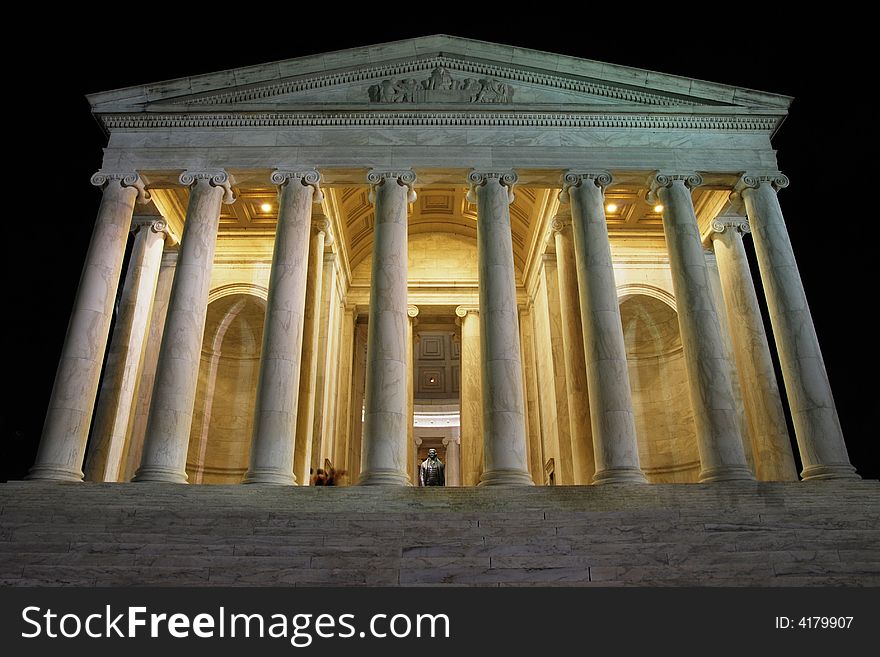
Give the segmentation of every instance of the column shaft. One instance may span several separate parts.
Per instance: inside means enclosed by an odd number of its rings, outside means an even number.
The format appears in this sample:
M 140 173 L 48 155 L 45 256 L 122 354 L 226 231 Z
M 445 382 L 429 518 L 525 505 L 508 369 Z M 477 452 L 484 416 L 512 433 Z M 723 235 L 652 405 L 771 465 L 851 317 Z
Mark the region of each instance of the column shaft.
M 317 377 L 318 353 L 318 335 L 320 330 L 322 283 L 324 260 L 325 241 L 328 225 L 322 221 L 314 222 L 309 245 L 309 259 L 304 310 L 304 324 L 295 435 L 294 473 L 303 486 L 309 481 L 311 461 L 313 427 L 315 408 L 315 389 Z
M 139 373 L 164 245 L 166 224 L 161 218 L 136 219 L 137 230 L 124 284 L 115 326 L 104 370 L 86 462 L 85 476 L 88 481 L 118 482 L 123 454 L 132 414 Z
M 713 225 L 712 238 L 730 330 L 745 409 L 747 426 L 754 456 L 757 479 L 767 481 L 797 481 L 797 474 L 780 394 L 777 383 L 766 334 L 742 238 L 741 231 L 748 231 L 748 223 L 733 224 L 716 221 Z
M 189 202 L 176 273 L 172 289 L 160 353 L 152 402 L 148 419 L 141 465 L 133 481 L 148 481 L 186 483 L 186 460 L 194 405 L 213 260 L 222 202 L 233 202 L 228 175 L 224 172 L 187 172 L 179 177 L 182 184 L 191 186 Z
M 324 458 L 329 455 L 328 450 L 332 428 L 329 422 L 330 408 L 335 401 L 330 383 L 336 364 L 331 356 L 336 309 L 335 303 L 337 272 L 337 255 L 326 251 L 323 255 L 323 271 L 321 277 L 321 291 L 319 305 L 316 311 L 319 315 L 318 326 L 315 338 L 317 342 L 316 363 L 316 377 L 313 390 L 314 394 L 311 431 L 310 467 L 316 471 L 325 468 Z
M 740 378 L 737 370 L 732 337 L 729 329 L 730 323 L 727 317 L 727 310 L 723 294 L 721 278 L 716 256 L 714 250 L 706 247 L 704 254 L 710 291 L 717 317 L 724 355 L 729 367 L 729 376 L 737 418 L 737 423 L 740 429 L 743 449 L 747 464 L 752 473 L 756 473 L 752 444 L 748 431 L 748 423 L 745 412 L 745 406 L 740 385 Z
M 516 181 L 515 173 L 490 173 L 472 172 L 469 177 L 472 187 L 471 198 L 476 198 L 478 213 L 477 233 L 478 239 L 480 321 L 482 372 L 484 456 L 485 465 L 479 485 L 532 485 L 527 463 L 523 385 L 513 253 L 509 206 L 513 199 L 512 188 Z
M 407 346 L 407 274 L 408 200 L 415 200 L 411 186 L 415 178 L 413 172 L 371 172 L 368 176 L 375 204 L 375 215 L 368 339 L 362 466 L 360 485 L 377 485 L 381 484 L 410 485 L 407 470 Z
M 128 482 L 133 477 L 141 461 L 147 420 L 151 403 L 159 354 L 176 266 L 178 255 L 177 244 L 170 248 L 166 245 L 161 261 L 149 322 L 149 327 L 142 358 L 142 365 L 137 388 L 137 398 L 132 425 L 124 451 L 124 466 L 119 480 Z
M 146 198 L 142 182 L 137 174 L 107 174 L 100 172 L 92 176 L 92 183 L 103 187 L 103 195 L 92 235 L 64 343 L 35 462 L 27 479 L 81 481 L 83 477 L 82 467 L 118 285 L 135 203 L 139 196 L 142 200 Z
M 349 481 L 355 482 L 359 480 L 362 461 L 363 443 L 363 423 L 365 394 L 367 343 L 367 324 L 356 322 L 354 333 L 355 340 L 354 345 L 352 384 L 352 392 L 348 465 L 349 471 Z
M 540 418 L 540 398 L 537 374 L 537 367 L 533 320 L 535 314 L 531 306 L 530 308 L 520 308 L 519 317 L 523 372 L 523 381 L 526 409 L 526 425 L 529 471 L 532 481 L 543 481 L 544 464 L 542 438 L 542 430 Z
M 352 402 L 354 346 L 355 337 L 354 335 L 357 313 L 356 305 L 346 305 L 343 313 L 340 346 L 340 370 L 338 388 L 338 407 L 336 419 L 336 448 L 333 458 L 333 463 L 338 470 L 343 470 L 350 476 L 349 456 L 350 452 L 350 442 L 352 434 L 352 419 L 351 408 Z
M 461 463 L 459 438 L 453 435 L 454 437 L 443 439 L 443 443 L 446 448 L 445 459 L 445 480 L 446 486 L 461 486 Z
M 418 306 L 410 305 L 407 310 L 408 317 L 406 342 L 407 364 L 407 472 L 411 482 L 415 482 L 417 477 L 416 460 L 416 452 L 414 438 L 414 351 L 415 345 L 414 326 L 418 321 L 417 317 L 419 312 Z
M 768 177 L 743 177 L 745 187 L 742 192 L 753 234 L 760 271 L 803 466 L 803 479 L 858 478 L 848 456 L 837 412 L 809 307 L 775 189 L 787 186 L 788 182 L 784 176 Z
M 718 320 L 710 291 L 704 253 L 688 184 L 697 185 L 702 181 L 698 176 L 673 176 L 657 175 L 652 191 L 663 204 L 663 222 L 672 273 L 680 329 L 688 374 L 689 392 L 693 410 L 702 469 L 699 481 L 747 480 L 754 478 L 746 462 L 730 378 L 730 366 L 725 356 Z
M 293 469 L 302 349 L 312 203 L 323 199 L 320 194 L 314 195 L 320 176 L 316 171 L 294 172 L 275 171 L 271 182 L 281 186 L 275 242 L 270 277 L 257 392 L 249 469 L 242 483 L 297 484 Z
M 465 486 L 477 486 L 483 471 L 483 428 L 481 364 L 481 346 L 479 313 L 475 308 L 459 307 L 455 311 L 461 325 L 460 408 L 461 484 Z
M 565 176 L 566 188 L 570 201 L 585 360 L 595 464 L 594 483 L 642 483 L 646 481 L 640 465 L 625 346 L 603 202 L 602 185 L 610 184 L 612 178 L 606 173 L 584 174 L 571 172 Z
M 565 366 L 567 395 L 574 465 L 574 484 L 585 485 L 591 483 L 596 470 L 593 449 L 583 328 L 580 307 L 576 260 L 574 250 L 572 230 L 570 221 L 555 220 L 553 225 L 561 307 L 563 345 L 565 354 Z

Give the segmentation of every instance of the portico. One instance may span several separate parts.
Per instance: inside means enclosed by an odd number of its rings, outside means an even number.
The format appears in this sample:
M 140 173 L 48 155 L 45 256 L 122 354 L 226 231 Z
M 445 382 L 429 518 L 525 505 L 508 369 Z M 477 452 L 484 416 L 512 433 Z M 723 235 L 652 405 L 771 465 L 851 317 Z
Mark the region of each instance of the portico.
M 777 167 L 770 140 L 792 100 L 784 96 L 452 37 L 435 36 L 96 94 L 88 99 L 110 136 L 102 168 L 92 180 L 105 190 L 31 479 L 81 480 L 84 462 L 89 480 L 305 485 L 310 471 L 332 465 L 363 485 L 409 485 L 419 452 L 418 422 L 435 404 L 454 429 L 438 433 L 440 458 L 453 461 L 447 482 L 465 485 L 615 485 L 797 479 L 782 403 L 790 406 L 804 479 L 853 478 L 830 387 L 777 193 L 789 183 Z M 774 335 L 765 334 L 742 240 L 753 239 Z M 110 336 L 109 310 L 123 281 L 129 314 Z M 122 273 L 125 239 L 134 225 L 138 258 Z M 785 389 L 774 381 L 770 344 L 779 354 Z M 101 362 L 108 347 L 113 359 L 98 395 Z M 137 200 L 155 220 L 145 224 Z

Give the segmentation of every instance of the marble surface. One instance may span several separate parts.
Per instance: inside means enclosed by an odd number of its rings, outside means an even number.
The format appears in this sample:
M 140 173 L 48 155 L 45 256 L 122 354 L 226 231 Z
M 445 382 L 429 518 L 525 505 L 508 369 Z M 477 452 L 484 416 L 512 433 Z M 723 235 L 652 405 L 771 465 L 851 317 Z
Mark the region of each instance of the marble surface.
M 373 172 L 369 174 L 375 205 L 375 216 L 368 339 L 362 464 L 360 485 L 411 485 L 407 473 L 407 408 L 408 386 L 406 337 L 409 320 L 407 313 L 407 229 L 408 199 L 413 193 L 411 187 L 416 178 L 412 172 Z
M 478 251 L 480 282 L 480 326 L 482 373 L 484 468 L 479 485 L 532 485 L 528 470 L 525 425 L 523 383 L 514 267 L 509 207 L 513 197 L 512 187 L 516 181 L 516 175 L 511 172 L 502 173 L 473 171 L 468 178 L 472 186 L 471 199 L 476 199 L 478 214 Z
M 84 469 L 88 481 L 118 481 L 140 371 L 141 359 L 144 350 L 164 245 L 166 224 L 160 216 L 136 222 L 136 233 L 121 297 L 115 326 L 106 361 L 94 418 L 91 439 Z
M 158 481 L 187 483 L 185 468 L 199 369 L 200 357 L 210 284 L 210 273 L 216 244 L 221 204 L 234 202 L 227 172 L 187 172 L 181 174 L 180 183 L 190 186 L 190 199 L 174 282 L 172 287 L 140 467 L 132 481 Z
M 65 340 L 35 462 L 28 475 L 29 479 L 80 481 L 83 477 L 82 467 L 120 276 L 136 199 L 146 200 L 143 183 L 136 173 L 108 173 L 101 171 L 93 176 L 92 183 L 103 188 L 103 193 Z
M 574 243 L 570 217 L 557 218 L 552 225 L 555 245 L 562 325 L 562 342 L 564 349 L 565 376 L 572 444 L 574 484 L 585 485 L 591 483 L 596 470 L 593 448 L 586 363 Z
M 757 297 L 743 242 L 743 233 L 749 233 L 749 228 L 745 220 L 732 221 L 719 218 L 713 222 L 711 238 L 721 279 L 726 315 L 734 348 L 734 355 L 741 384 L 748 431 L 752 443 L 757 479 L 765 481 L 794 481 L 798 479 L 780 393 Z
M 718 320 L 724 355 L 729 365 L 729 375 L 738 424 L 740 428 L 744 454 L 748 466 L 752 473 L 756 474 L 754 449 L 750 435 L 736 359 L 734 346 L 722 288 L 722 282 L 715 251 L 704 242 L 704 257 L 706 264 L 709 287 Z
M 297 484 L 293 470 L 301 358 L 302 354 L 309 246 L 312 217 L 312 204 L 323 200 L 318 185 L 320 177 L 316 170 L 300 172 L 277 171 L 272 174 L 272 182 L 281 186 L 278 215 L 265 321 L 249 468 L 242 483 L 283 484 Z
M 479 483 L 483 468 L 483 427 L 480 323 L 478 309 L 474 307 L 458 306 L 455 311 L 461 327 L 461 372 L 460 395 L 461 399 L 460 422 L 461 482 L 463 486 L 475 486 Z
M 123 464 L 119 480 L 127 483 L 133 477 L 141 461 L 144 439 L 155 380 L 156 371 L 167 312 L 179 251 L 176 245 L 165 249 L 161 260 L 158 277 L 154 294 L 148 333 L 143 352 L 143 361 L 131 429 L 128 436 L 123 457 Z
M 700 481 L 748 480 L 753 478 L 744 454 L 741 431 L 730 379 L 730 364 L 725 356 L 718 319 L 710 290 L 704 253 L 691 197 L 690 186 L 702 182 L 698 175 L 662 175 L 655 176 L 652 186 L 653 193 L 663 205 L 663 223 L 672 271 L 681 335 L 688 372 L 688 379 L 702 469 Z
M 320 311 L 318 307 L 321 296 L 323 273 L 324 250 L 328 227 L 320 220 L 313 223 L 309 243 L 309 259 L 306 284 L 302 346 L 302 359 L 300 369 L 297 416 L 296 416 L 294 460 L 294 473 L 300 483 L 304 485 L 309 482 L 309 472 L 311 465 L 312 435 L 315 407 L 315 394 L 318 366 L 318 337 L 320 329 Z
M 581 314 L 595 463 L 594 483 L 645 482 L 640 465 L 625 347 L 607 229 L 601 184 L 608 184 L 611 177 L 603 173 L 582 174 L 571 172 L 565 176 L 565 189 L 570 202 Z
M 775 340 L 803 465 L 803 479 L 853 478 L 858 476 L 850 463 L 831 389 L 806 296 L 776 193 L 775 187 L 786 187 L 789 181 L 783 176 L 744 176 L 741 194 L 748 214 Z

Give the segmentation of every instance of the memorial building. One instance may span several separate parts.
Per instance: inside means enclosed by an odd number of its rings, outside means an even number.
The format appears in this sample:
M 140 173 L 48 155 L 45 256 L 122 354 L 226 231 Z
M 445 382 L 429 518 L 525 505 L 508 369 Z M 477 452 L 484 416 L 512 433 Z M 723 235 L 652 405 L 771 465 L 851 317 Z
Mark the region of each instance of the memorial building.
M 433 448 L 445 466 L 445 486 L 649 484 L 855 479 L 786 225 L 784 187 L 771 140 L 786 115 L 791 97 L 554 54 L 439 35 L 91 94 L 88 102 L 109 137 L 102 166 L 90 181 L 104 190 L 30 480 L 306 485 L 317 469 L 344 471 L 349 484 L 416 485 L 418 465 Z M 766 333 L 753 280 L 761 280 L 773 334 Z M 751 270 L 743 243 L 753 241 L 760 276 Z M 777 384 L 770 349 L 777 351 L 785 386 Z M 794 435 L 787 429 L 784 401 L 790 409 Z

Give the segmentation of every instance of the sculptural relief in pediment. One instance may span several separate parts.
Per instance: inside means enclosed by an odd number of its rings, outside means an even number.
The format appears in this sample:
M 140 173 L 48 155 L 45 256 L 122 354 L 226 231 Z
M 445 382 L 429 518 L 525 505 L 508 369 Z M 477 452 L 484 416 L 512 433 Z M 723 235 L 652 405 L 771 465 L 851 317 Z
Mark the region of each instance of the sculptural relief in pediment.
M 410 78 L 389 78 L 369 87 L 368 94 L 371 102 L 376 103 L 507 103 L 512 101 L 514 90 L 513 86 L 493 78 L 455 77 L 444 67 L 435 67 L 428 77 L 422 79 Z

